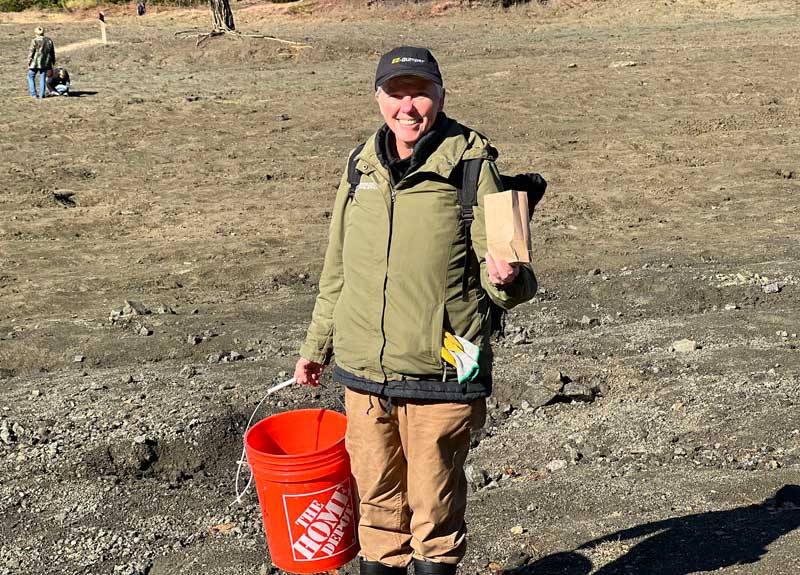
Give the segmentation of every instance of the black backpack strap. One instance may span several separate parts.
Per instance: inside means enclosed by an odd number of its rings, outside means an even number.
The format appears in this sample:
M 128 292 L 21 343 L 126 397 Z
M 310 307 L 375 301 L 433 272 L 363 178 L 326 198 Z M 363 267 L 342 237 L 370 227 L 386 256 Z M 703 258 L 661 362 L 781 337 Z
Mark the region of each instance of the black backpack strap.
M 462 282 L 462 301 L 468 301 L 468 278 L 472 257 L 471 226 L 474 219 L 474 207 L 478 205 L 478 182 L 483 161 L 482 158 L 462 161 L 462 167 L 463 172 L 462 183 L 458 191 L 458 200 L 461 210 L 462 223 L 464 227 L 465 245 L 466 249 L 464 270 Z
M 366 142 L 364 142 L 356 147 L 351 154 L 348 161 L 347 176 L 347 180 L 349 185 L 348 200 L 352 200 L 354 198 L 356 189 L 360 182 L 361 174 L 357 169 L 357 158 L 365 146 Z

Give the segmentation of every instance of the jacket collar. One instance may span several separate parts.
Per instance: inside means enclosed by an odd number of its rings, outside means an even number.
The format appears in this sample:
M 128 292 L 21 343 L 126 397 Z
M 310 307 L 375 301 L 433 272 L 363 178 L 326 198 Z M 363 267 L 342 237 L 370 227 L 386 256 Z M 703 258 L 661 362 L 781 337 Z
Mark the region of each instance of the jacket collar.
M 462 158 L 466 159 L 482 157 L 493 160 L 495 153 L 489 144 L 475 132 L 466 129 L 456 121 L 448 117 L 444 113 L 440 113 L 436 121 L 437 126 L 441 121 L 441 127 L 436 132 L 438 146 L 432 146 L 433 149 L 428 151 L 424 160 L 416 169 L 409 170 L 408 175 L 426 172 L 432 173 L 447 180 Z M 363 173 L 377 172 L 389 182 L 389 172 L 384 163 L 385 159 L 385 152 L 381 149 L 380 136 L 382 130 L 389 131 L 385 124 L 381 129 L 370 137 L 366 142 L 362 152 L 358 155 L 357 169 Z M 417 146 L 427 145 L 422 139 Z

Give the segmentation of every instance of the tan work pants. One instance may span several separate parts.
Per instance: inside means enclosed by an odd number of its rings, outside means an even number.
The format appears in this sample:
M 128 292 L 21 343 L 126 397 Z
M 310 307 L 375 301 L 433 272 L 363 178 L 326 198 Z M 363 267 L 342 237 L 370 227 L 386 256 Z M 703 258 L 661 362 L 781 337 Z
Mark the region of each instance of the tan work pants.
M 466 505 L 467 485 L 463 468 L 470 442 L 470 430 L 482 428 L 486 417 L 486 404 L 483 398 L 467 404 L 416 400 L 393 399 L 388 414 L 386 400 L 377 396 L 346 389 L 346 407 L 348 419 L 346 444 L 360 499 L 360 518 L 358 532 L 362 558 L 397 567 L 405 566 L 414 558 L 431 561 L 456 564 L 463 558 L 466 548 L 466 525 L 464 519 Z

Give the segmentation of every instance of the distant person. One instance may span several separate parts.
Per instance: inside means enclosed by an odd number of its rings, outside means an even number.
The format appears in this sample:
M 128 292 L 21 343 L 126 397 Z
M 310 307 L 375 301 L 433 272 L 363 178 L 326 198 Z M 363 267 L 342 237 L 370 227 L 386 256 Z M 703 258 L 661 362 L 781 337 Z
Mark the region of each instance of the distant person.
M 146 6 L 144 2 L 140 0 L 137 5 L 137 15 L 140 16 L 144 16 L 146 12 Z
M 28 60 L 28 81 L 30 96 L 36 98 L 45 98 L 45 93 L 46 75 L 53 67 L 56 61 L 55 51 L 53 41 L 48 37 L 44 35 L 44 29 L 40 26 L 35 29 L 35 36 L 30 45 Z M 37 72 L 39 75 L 39 92 L 37 93 L 35 81 Z
M 47 83 L 48 95 L 57 96 L 69 96 L 70 82 L 70 77 L 66 69 L 62 68 L 57 68 L 53 70 L 52 75 L 48 76 Z

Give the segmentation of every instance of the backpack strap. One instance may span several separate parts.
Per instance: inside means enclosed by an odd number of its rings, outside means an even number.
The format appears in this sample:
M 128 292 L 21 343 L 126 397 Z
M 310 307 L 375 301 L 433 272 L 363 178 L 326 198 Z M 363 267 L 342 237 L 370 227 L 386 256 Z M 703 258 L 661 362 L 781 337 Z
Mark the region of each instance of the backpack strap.
M 361 174 L 357 169 L 357 158 L 365 146 L 366 142 L 364 142 L 357 146 L 353 151 L 348 160 L 347 179 L 349 186 L 348 197 L 348 201 L 353 200 L 357 188 L 360 182 Z
M 478 182 L 483 160 L 481 158 L 462 161 L 463 176 L 461 185 L 458 191 L 458 202 L 461 209 L 462 224 L 464 228 L 465 244 L 466 249 L 464 271 L 462 281 L 462 301 L 468 301 L 468 278 L 472 257 L 471 226 L 474 219 L 474 207 L 478 205 Z

